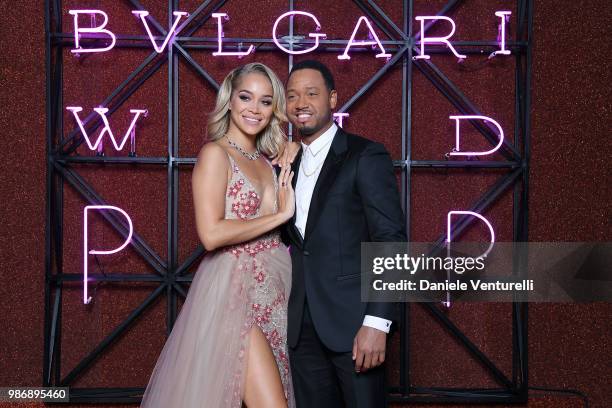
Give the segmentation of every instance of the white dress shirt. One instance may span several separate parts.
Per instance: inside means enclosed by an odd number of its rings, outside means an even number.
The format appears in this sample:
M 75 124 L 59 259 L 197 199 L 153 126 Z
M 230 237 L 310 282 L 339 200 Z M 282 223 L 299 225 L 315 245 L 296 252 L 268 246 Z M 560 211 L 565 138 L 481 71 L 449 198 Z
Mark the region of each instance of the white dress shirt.
M 304 239 L 309 209 L 315 185 L 324 162 L 328 154 L 333 140 L 338 128 L 333 122 L 329 129 L 311 143 L 307 145 L 302 142 L 302 153 L 295 190 L 296 204 L 296 216 L 295 225 Z M 391 326 L 391 321 L 376 316 L 366 315 L 362 325 L 378 329 L 388 334 Z

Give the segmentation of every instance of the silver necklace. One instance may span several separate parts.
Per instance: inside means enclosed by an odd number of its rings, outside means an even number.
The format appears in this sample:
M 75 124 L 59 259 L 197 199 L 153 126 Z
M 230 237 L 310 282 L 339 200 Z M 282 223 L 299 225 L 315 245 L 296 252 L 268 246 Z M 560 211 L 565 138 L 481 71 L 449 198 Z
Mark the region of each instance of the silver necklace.
M 320 162 L 311 173 L 307 173 L 304 164 L 303 166 L 304 161 L 302 160 L 300 164 L 300 167 L 304 176 L 309 177 L 310 177 L 316 173 L 322 165 L 323 163 L 323 161 Z
M 303 165 L 304 161 L 305 160 L 301 160 L 300 164 L 300 168 L 305 177 L 310 177 L 316 173 L 323 164 L 324 163 L 324 159 L 320 161 L 320 162 L 315 168 L 314 170 L 309 173 L 306 170 L 305 166 Z M 325 143 L 321 148 L 322 149 L 332 141 L 334 139 L 331 139 L 326 142 Z M 308 151 L 303 151 L 303 155 L 311 153 L 308 146 L 307 148 Z M 314 155 L 311 154 L 311 156 L 314 160 Z
M 260 156 L 261 154 L 259 150 L 257 150 L 253 153 L 248 152 L 246 151 L 240 146 L 231 140 L 227 134 L 225 136 L 227 139 L 229 145 L 233 147 L 237 150 L 245 157 L 250 160 L 257 160 Z

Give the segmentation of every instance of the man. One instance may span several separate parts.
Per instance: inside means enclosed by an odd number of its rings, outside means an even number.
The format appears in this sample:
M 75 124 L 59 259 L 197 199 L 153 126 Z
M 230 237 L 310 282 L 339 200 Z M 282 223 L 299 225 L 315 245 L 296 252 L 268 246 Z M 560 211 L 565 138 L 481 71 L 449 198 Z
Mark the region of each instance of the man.
M 391 160 L 383 145 L 343 131 L 333 121 L 332 110 L 336 107 L 337 95 L 332 74 L 326 66 L 316 61 L 305 61 L 294 65 L 287 83 L 287 112 L 289 119 L 301 138 L 302 148 L 292 166 L 295 174 L 293 181 L 296 195 L 296 213 L 283 232 L 291 247 L 293 278 L 288 313 L 288 341 L 290 348 L 290 360 L 298 408 L 379 407 L 385 406 L 384 363 L 387 337 L 396 306 L 389 303 L 361 303 L 360 242 L 376 241 L 399 242 L 406 240 L 405 226 Z

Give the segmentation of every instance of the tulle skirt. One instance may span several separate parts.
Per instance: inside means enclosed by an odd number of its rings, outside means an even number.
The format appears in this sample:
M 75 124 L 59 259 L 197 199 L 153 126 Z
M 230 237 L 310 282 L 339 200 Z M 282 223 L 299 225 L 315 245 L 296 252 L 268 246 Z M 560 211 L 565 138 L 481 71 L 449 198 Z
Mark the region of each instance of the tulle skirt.
M 240 408 L 244 389 L 250 330 L 256 324 L 267 339 L 276 360 L 289 407 L 295 407 L 286 341 L 287 305 L 291 283 L 291 265 L 289 253 L 275 232 L 248 243 L 227 247 L 207 255 L 202 261 L 198 268 L 181 311 L 157 361 L 143 397 L 141 407 L 179 408 L 194 407 L 215 408 L 219 407 Z

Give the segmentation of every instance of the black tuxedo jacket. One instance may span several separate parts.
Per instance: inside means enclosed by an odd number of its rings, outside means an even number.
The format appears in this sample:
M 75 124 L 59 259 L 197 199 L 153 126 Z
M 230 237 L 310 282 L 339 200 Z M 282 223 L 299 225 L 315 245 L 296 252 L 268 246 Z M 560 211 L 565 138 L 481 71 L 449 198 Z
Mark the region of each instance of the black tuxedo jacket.
M 394 321 L 396 306 L 391 303 L 361 303 L 360 242 L 406 242 L 405 224 L 391 158 L 382 144 L 348 133 L 339 128 L 335 135 L 315 186 L 309 209 L 304 240 L 295 226 L 295 217 L 284 226 L 283 235 L 285 242 L 291 246 L 292 272 L 292 286 L 288 309 L 288 344 L 295 348 L 299 339 L 305 301 L 307 301 L 313 322 L 318 335 L 327 348 L 337 352 L 347 352 L 352 350 L 354 337 L 361 326 L 366 314 Z M 294 177 L 293 182 L 294 187 L 299 177 L 305 177 L 299 171 L 301 152 L 293 164 Z

